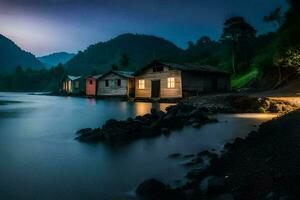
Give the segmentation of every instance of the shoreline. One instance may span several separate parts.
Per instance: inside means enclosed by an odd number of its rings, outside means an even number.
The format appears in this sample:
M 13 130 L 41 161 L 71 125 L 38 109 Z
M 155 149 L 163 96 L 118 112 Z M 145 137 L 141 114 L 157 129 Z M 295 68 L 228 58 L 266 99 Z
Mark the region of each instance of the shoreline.
M 298 189 L 300 185 L 300 171 L 299 173 L 300 159 L 299 155 L 300 151 L 299 143 L 300 139 L 297 132 L 300 128 L 300 110 L 296 110 L 285 115 L 275 118 L 260 125 L 258 130 L 250 132 L 248 136 L 244 139 L 238 138 L 232 143 L 224 144 L 225 152 L 218 157 L 213 152 L 206 151 L 206 155 L 213 155 L 210 160 L 210 165 L 206 167 L 192 169 L 186 175 L 188 181 L 184 186 L 173 188 L 160 182 L 165 187 L 160 186 L 160 190 L 153 190 L 154 181 L 147 180 L 139 185 L 145 189 L 141 191 L 137 189 L 136 193 L 140 196 L 152 199 L 159 198 L 164 199 L 168 199 L 175 194 L 180 197 L 172 199 L 229 199 L 247 200 L 258 199 L 278 199 L 282 198 L 293 199 L 300 195 Z M 201 151 L 192 161 L 202 160 Z M 155 194 L 155 198 L 150 195 Z

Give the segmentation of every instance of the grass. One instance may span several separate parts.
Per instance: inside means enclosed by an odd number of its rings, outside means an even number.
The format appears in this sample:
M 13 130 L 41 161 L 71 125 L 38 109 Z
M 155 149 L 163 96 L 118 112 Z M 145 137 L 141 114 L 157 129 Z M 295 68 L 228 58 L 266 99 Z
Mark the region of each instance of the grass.
M 231 85 L 232 89 L 237 90 L 235 89 L 239 89 L 245 86 L 251 81 L 257 77 L 258 73 L 259 73 L 257 68 L 252 68 L 251 70 L 246 73 L 240 75 L 236 75 L 232 77 L 231 81 Z

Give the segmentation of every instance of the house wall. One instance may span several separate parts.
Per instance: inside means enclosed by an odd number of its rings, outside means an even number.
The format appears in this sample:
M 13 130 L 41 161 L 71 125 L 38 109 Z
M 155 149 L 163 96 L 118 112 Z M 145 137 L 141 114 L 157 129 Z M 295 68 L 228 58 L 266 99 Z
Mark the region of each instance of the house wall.
M 81 78 L 76 80 L 71 81 L 71 93 L 73 94 L 77 94 L 84 93 L 85 91 L 85 80 Z
M 86 81 L 86 95 L 89 96 L 95 96 L 96 94 L 96 85 L 97 81 L 93 78 L 87 78 Z
M 146 69 L 143 74 L 136 76 L 135 81 L 135 96 L 138 98 L 151 98 L 151 88 L 152 80 L 160 80 L 160 87 L 161 85 L 160 92 L 160 97 L 163 98 L 180 98 L 182 97 L 181 76 L 181 71 L 177 70 L 171 70 L 167 67 L 164 67 L 164 70 L 160 72 L 153 72 L 153 69 L 151 68 Z M 167 79 L 172 77 L 176 78 L 175 79 L 175 88 L 168 88 L 168 81 Z M 145 89 L 139 89 L 139 80 L 145 80 Z
M 98 80 L 98 84 L 97 95 L 100 96 L 127 96 L 128 94 L 128 78 L 118 75 L 114 73 L 109 73 L 111 74 L 108 74 Z M 119 87 L 117 84 L 117 80 L 119 79 L 121 80 L 121 84 Z M 109 84 L 108 86 L 105 85 L 105 81 L 108 80 Z
M 182 72 L 182 77 L 184 96 L 195 95 L 201 93 L 205 93 L 221 91 L 228 91 L 230 87 L 230 80 L 229 75 L 218 74 L 212 73 L 206 73 L 186 72 Z

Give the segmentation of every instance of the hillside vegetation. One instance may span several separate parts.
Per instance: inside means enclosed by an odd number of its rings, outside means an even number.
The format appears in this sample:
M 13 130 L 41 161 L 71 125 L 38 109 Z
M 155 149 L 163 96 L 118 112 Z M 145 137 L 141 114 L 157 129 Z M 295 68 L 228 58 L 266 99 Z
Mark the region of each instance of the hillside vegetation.
M 14 72 L 17 67 L 17 66 L 21 66 L 25 68 L 39 69 L 43 68 L 43 66 L 41 62 L 37 60 L 35 56 L 32 54 L 23 50 L 19 47 L 12 41 L 4 36 L 0 34 L 0 73 L 5 74 L 3 73 L 7 73 Z

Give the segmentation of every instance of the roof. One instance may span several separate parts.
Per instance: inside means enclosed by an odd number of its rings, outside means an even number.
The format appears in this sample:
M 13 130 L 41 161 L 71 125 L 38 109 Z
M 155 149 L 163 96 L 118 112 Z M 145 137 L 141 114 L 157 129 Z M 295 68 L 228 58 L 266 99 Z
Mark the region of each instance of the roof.
M 134 72 L 130 71 L 124 71 L 114 70 L 110 70 L 110 71 L 102 75 L 102 77 L 103 77 L 110 73 L 114 73 L 123 77 L 128 78 L 133 78 L 134 76 Z
M 97 75 L 91 75 L 84 77 L 87 78 L 92 78 L 97 80 L 98 79 L 103 76 L 103 74 L 99 74 Z
M 74 76 L 66 75 L 65 78 L 69 78 L 68 79 L 73 81 L 74 80 L 80 79 L 82 77 L 80 76 Z
M 153 62 L 139 70 L 134 74 L 137 74 L 141 72 L 149 67 L 151 67 L 155 65 L 162 65 L 177 69 L 182 71 L 197 72 L 215 73 L 222 74 L 230 74 L 230 73 L 220 70 L 215 67 L 208 65 L 189 64 L 182 64 L 167 62 L 153 61 Z

